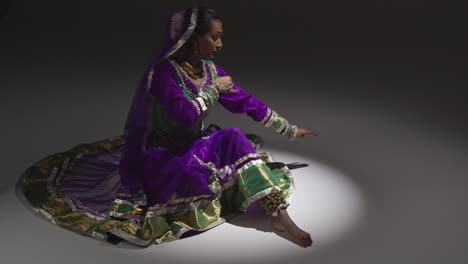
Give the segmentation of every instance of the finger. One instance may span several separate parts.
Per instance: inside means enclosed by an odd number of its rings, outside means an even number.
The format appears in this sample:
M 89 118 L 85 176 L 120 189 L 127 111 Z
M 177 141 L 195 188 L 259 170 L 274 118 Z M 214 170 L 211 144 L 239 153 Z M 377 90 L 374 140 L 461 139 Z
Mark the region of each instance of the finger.
M 230 92 L 236 92 L 238 91 L 231 86 L 229 90 L 227 91 Z
M 309 134 L 312 135 L 317 136 L 319 135 L 311 130 L 312 129 L 306 128 L 307 132 L 305 132 L 305 134 Z

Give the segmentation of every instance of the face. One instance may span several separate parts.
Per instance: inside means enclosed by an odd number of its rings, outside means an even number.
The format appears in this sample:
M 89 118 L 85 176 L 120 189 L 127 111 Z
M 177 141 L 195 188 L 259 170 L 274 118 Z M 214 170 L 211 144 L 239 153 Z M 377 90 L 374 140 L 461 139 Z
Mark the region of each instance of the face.
M 222 25 L 221 21 L 217 19 L 211 22 L 210 31 L 206 33 L 202 36 L 198 38 L 198 46 L 199 52 L 201 59 L 213 60 L 222 47 L 222 40 L 221 40 L 223 33 Z

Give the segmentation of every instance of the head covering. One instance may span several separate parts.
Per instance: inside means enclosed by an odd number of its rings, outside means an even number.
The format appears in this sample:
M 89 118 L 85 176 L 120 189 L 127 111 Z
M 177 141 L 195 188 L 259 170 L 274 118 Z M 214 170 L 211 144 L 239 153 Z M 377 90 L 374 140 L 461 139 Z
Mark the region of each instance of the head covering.
M 143 191 L 143 158 L 149 142 L 148 137 L 151 128 L 150 93 L 150 88 L 153 78 L 153 72 L 155 68 L 159 63 L 173 54 L 187 41 L 196 26 L 199 7 L 193 7 L 180 10 L 173 12 L 169 17 L 167 24 L 165 36 L 163 40 L 162 50 L 155 58 L 151 60 L 136 90 L 129 110 L 124 129 L 123 135 L 125 142 L 123 147 L 119 165 L 119 169 L 122 186 L 120 193 L 130 195 L 137 195 Z

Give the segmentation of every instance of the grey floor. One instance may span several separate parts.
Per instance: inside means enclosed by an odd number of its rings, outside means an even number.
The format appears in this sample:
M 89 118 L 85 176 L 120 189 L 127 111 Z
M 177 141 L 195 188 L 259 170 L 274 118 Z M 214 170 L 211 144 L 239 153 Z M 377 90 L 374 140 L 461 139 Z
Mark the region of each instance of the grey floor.
M 428 33 L 419 39 L 414 36 L 406 47 L 401 41 L 362 42 L 380 46 L 355 46 L 356 38 L 345 44 L 334 38 L 313 42 L 301 34 L 302 41 L 311 44 L 307 50 L 300 42 L 292 55 L 278 55 L 292 49 L 291 42 L 280 42 L 276 48 L 251 40 L 248 44 L 238 39 L 242 32 L 226 5 L 215 9 L 224 11 L 226 37 L 224 50 L 216 62 L 231 75 L 238 85 L 259 98 L 292 122 L 315 131 L 320 137 L 306 137 L 303 141 L 291 142 L 242 115 L 230 114 L 219 105 L 207 120 L 223 127 L 235 127 L 262 135 L 266 142 L 265 151 L 270 151 L 277 160 L 307 162 L 309 167 L 292 171 L 297 187 L 289 212 L 300 226 L 311 233 L 315 245 L 306 249 L 298 247 L 268 229 L 266 218 L 254 207 L 245 215 L 200 235 L 143 249 L 124 244 L 116 246 L 76 234 L 53 225 L 33 212 L 15 188 L 16 181 L 26 168 L 47 155 L 68 149 L 80 143 L 91 142 L 120 134 L 130 101 L 149 54 L 153 51 L 159 29 L 169 8 L 155 11 L 160 17 L 137 16 L 138 11 L 149 15 L 148 7 L 155 3 L 144 2 L 142 6 L 128 7 L 122 4 L 96 6 L 96 12 L 87 11 L 87 6 L 67 7 L 57 1 L 34 2 L 16 1 L 7 18 L 0 22 L 1 119 L 4 123 L 1 136 L 3 173 L 0 188 L 1 231 L 0 248 L 2 263 L 129 263 L 233 263 L 243 261 L 250 263 L 366 263 L 468 263 L 468 213 L 467 206 L 468 136 L 466 93 L 467 83 L 465 41 L 450 34 L 442 40 L 431 42 L 433 36 Z M 249 39 L 272 37 L 268 32 L 249 35 Z M 124 13 L 135 18 L 130 22 L 121 22 L 119 15 Z M 254 19 L 255 15 L 246 12 L 247 18 Z M 330 25 L 336 34 L 344 33 Z M 261 4 L 252 6 L 259 13 Z M 389 26 L 386 33 L 395 34 Z

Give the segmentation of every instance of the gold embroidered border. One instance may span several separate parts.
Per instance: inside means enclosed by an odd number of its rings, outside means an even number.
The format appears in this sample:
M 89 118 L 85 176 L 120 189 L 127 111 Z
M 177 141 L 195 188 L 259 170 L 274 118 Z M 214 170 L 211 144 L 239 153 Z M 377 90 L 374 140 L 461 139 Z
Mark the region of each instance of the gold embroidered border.
M 200 164 L 208 167 L 213 170 L 214 173 L 217 173 L 218 172 L 218 168 L 216 166 L 213 162 L 205 162 L 198 157 L 198 156 L 194 154 L 194 156 Z
M 203 205 L 210 202 L 215 197 L 221 194 L 222 191 L 230 187 L 234 183 L 236 178 L 234 178 L 229 181 L 225 183 L 223 187 L 219 189 L 217 193 L 210 195 L 202 195 L 194 197 L 182 198 L 169 201 L 164 204 L 159 204 L 154 206 L 149 209 L 147 213 L 147 217 L 161 215 L 181 210 L 184 208 L 189 209 L 189 208 L 193 209 Z M 286 166 L 281 169 L 288 175 L 291 180 L 291 186 L 285 201 L 291 202 L 290 201 L 295 188 L 293 178 L 290 171 Z M 242 173 L 246 170 L 255 165 L 258 165 L 264 163 L 264 161 L 260 159 L 251 161 L 235 171 L 239 174 Z M 201 164 L 209 167 L 213 169 L 215 174 L 219 171 L 212 162 L 204 162 L 198 157 L 195 154 L 194 156 Z M 259 153 L 250 153 L 243 157 L 242 157 L 236 161 L 236 165 L 240 164 L 243 161 L 251 157 L 260 157 Z M 274 160 L 270 152 L 267 152 L 266 155 L 271 161 L 275 161 Z M 168 207 L 170 204 L 183 203 L 181 202 L 190 203 L 188 204 L 176 205 Z M 248 200 L 254 200 L 261 194 L 259 194 Z M 262 192 L 266 195 L 269 194 L 266 192 Z M 250 204 L 248 201 L 246 205 Z M 281 187 L 275 186 L 279 188 Z
M 273 110 L 272 111 L 272 115 L 264 125 L 276 131 L 277 132 L 281 132 L 289 123 L 286 119 L 277 113 Z
M 268 106 L 267 111 L 264 117 L 261 121 L 261 124 L 266 124 L 267 120 L 269 120 L 271 116 L 272 112 L 271 107 L 270 109 Z
M 273 186 L 269 188 L 259 192 L 247 198 L 244 202 L 241 207 L 242 208 L 240 209 L 245 211 L 249 205 L 255 201 L 264 197 L 272 193 L 277 191 L 281 192 L 281 188 L 278 186 Z
M 207 108 L 204 101 L 201 97 L 195 97 L 195 98 L 190 100 L 195 107 L 197 111 L 198 116 L 200 116 L 203 112 L 207 110 Z
M 195 197 L 182 198 L 171 200 L 166 203 L 162 204 L 157 204 L 149 208 L 148 210 L 155 210 L 164 208 L 171 204 L 183 203 L 192 202 L 198 199 L 211 197 L 214 195 L 212 194 L 202 194 L 204 195 L 194 196 Z
M 186 76 L 188 76 L 183 68 L 178 65 L 174 60 L 170 59 L 169 61 L 175 68 L 177 73 L 181 80 L 182 86 L 183 89 L 192 97 L 196 97 L 200 95 L 200 91 L 202 91 L 202 89 L 199 89 L 199 93 L 197 94 L 195 94 L 189 90 L 184 81 L 183 75 L 184 76 L 188 79 L 190 79 Z M 207 79 L 206 63 L 203 61 L 202 61 L 204 73 L 204 78 L 202 83 L 200 87 L 204 87 L 206 83 L 208 78 Z
M 285 199 L 288 204 L 290 203 L 295 192 L 296 187 L 295 186 L 294 178 L 291 172 L 287 166 L 283 166 L 282 169 L 283 172 L 287 175 L 290 180 L 290 186 L 287 195 Z
M 184 207 L 191 208 L 195 208 L 201 205 L 204 201 L 202 200 L 195 202 L 194 201 L 205 198 L 211 198 L 216 195 L 221 191 L 229 187 L 235 179 L 232 179 L 228 182 L 226 182 L 224 187 L 219 189 L 217 193 L 213 194 L 206 194 L 192 197 L 182 198 L 171 200 L 163 204 L 157 204 L 153 206 L 148 209 L 148 213 L 151 211 L 159 211 L 157 212 L 152 212 L 151 215 L 160 215 L 165 214 L 169 212 L 176 211 Z M 208 167 L 212 169 L 214 176 L 219 171 L 213 162 L 205 162 L 198 157 L 199 156 L 194 155 L 194 156 L 200 164 Z M 250 153 L 240 158 L 234 163 L 236 167 L 242 162 L 250 158 L 261 157 L 256 153 Z M 259 159 L 254 163 L 250 162 L 237 170 L 236 172 L 240 173 L 245 170 L 254 165 L 263 162 Z M 185 204 L 181 205 L 176 205 L 169 207 L 172 204 L 177 204 L 180 203 L 191 203 L 188 205 Z M 213 188 L 218 189 L 215 185 Z
M 206 105 L 204 100 L 201 98 L 200 97 L 196 97 L 195 100 L 199 103 L 201 111 L 202 112 L 206 111 L 208 109 Z
M 213 62 L 209 62 L 208 64 L 209 64 L 210 71 L 211 73 L 212 83 L 214 82 L 214 78 L 218 75 L 215 65 Z
M 45 210 L 37 207 L 33 204 L 33 210 L 48 219 L 52 224 L 56 224 L 82 234 L 91 236 L 97 239 L 105 240 L 107 236 L 103 232 L 109 230 L 105 226 L 117 226 L 112 228 L 110 233 L 115 234 L 135 244 L 142 246 L 147 246 L 152 243 L 159 244 L 179 239 L 182 234 L 190 230 L 189 228 L 179 227 L 168 232 L 155 240 L 136 237 L 136 232 L 140 228 L 131 221 L 126 221 L 121 223 L 118 221 L 110 219 L 100 223 L 95 220 L 85 218 L 87 217 L 91 217 L 87 212 L 77 211 L 62 216 L 62 215 L 53 216 Z M 249 198 L 248 201 L 244 202 L 242 207 L 246 209 L 248 204 L 263 196 L 265 196 L 274 191 L 276 186 L 271 187 L 271 188 L 263 190 Z M 239 214 L 241 212 L 234 212 L 228 216 L 223 216 L 203 229 L 202 231 L 212 228 Z M 81 219 L 84 221 L 80 224 L 83 228 L 78 228 L 70 226 L 70 223 L 62 222 L 67 220 L 67 218 L 75 218 L 81 214 L 85 217 Z M 283 167 L 282 170 L 288 175 L 291 180 L 290 187 L 288 191 L 286 200 L 289 202 L 293 192 L 294 186 L 292 175 L 287 167 Z M 50 207 L 57 208 L 56 203 L 66 206 L 67 204 L 63 198 L 53 198 L 48 205 L 44 207 L 45 209 Z M 31 170 L 29 167 L 21 177 L 20 181 L 25 185 L 30 182 L 34 182 L 34 179 L 27 179 L 28 175 Z M 267 153 L 261 153 L 262 160 L 266 157 L 272 161 L 275 161 L 268 151 Z M 99 223 L 99 229 L 89 230 L 90 228 L 82 229 L 90 224 L 95 227 Z M 226 185 L 232 186 L 233 181 L 226 183 Z M 83 145 L 82 150 L 87 149 L 87 147 Z M 71 209 L 63 207 L 67 211 Z
M 170 242 L 179 239 L 185 233 L 192 229 L 185 227 L 181 227 L 174 235 L 171 231 L 172 236 L 164 236 L 160 238 L 155 239 L 154 241 L 150 239 L 146 240 L 142 239 L 123 230 L 116 228 L 111 228 L 108 232 L 118 236 L 128 241 L 137 245 L 145 247 L 154 244 L 160 244 Z M 210 229 L 219 225 L 239 214 L 240 213 L 232 213 L 224 217 L 219 217 L 219 219 L 211 223 L 204 228 L 198 231 L 204 231 Z
M 171 200 L 163 204 L 157 204 L 149 208 L 148 211 L 154 211 L 158 210 L 158 212 L 152 212 L 152 215 L 161 215 L 171 211 L 175 211 L 180 208 L 187 207 L 195 208 L 196 206 L 200 205 L 203 201 L 192 202 L 199 199 L 212 197 L 218 193 L 214 194 L 205 194 L 197 196 L 192 197 L 182 198 Z M 199 163 L 212 169 L 214 176 L 217 172 L 217 169 L 213 162 L 204 163 L 198 156 L 194 155 Z M 188 203 L 189 201 L 189 205 L 184 204 L 182 205 L 176 205 L 171 207 L 167 207 L 172 204 L 184 203 Z M 211 178 L 212 180 L 219 181 L 216 177 L 216 179 Z M 212 186 L 215 188 L 217 186 Z
M 244 172 L 246 170 L 255 165 L 258 165 L 264 163 L 261 159 L 259 159 L 251 161 L 239 168 L 238 168 L 236 172 L 239 174 Z
M 192 12 L 190 20 L 190 24 L 187 29 L 183 34 L 182 36 L 177 42 L 163 58 L 164 59 L 169 57 L 170 56 L 177 50 L 187 41 L 194 30 L 196 26 L 196 22 L 198 17 L 198 8 L 196 7 L 192 9 Z M 179 11 L 176 15 L 181 14 L 179 13 L 184 11 Z M 173 31 L 170 33 L 173 34 Z M 170 36 L 173 37 L 172 35 Z
M 199 116 L 201 115 L 201 111 L 200 106 L 195 99 L 193 99 L 189 101 L 191 101 L 191 102 L 195 107 L 197 111 L 197 115 Z
M 250 153 L 238 159 L 234 164 L 235 168 L 236 167 L 243 162 L 248 159 L 253 158 L 259 158 L 261 157 L 257 154 L 259 153 Z
M 163 207 L 168 205 L 166 204 L 159 204 L 149 208 L 146 217 L 149 217 L 163 215 L 168 213 L 172 213 L 180 211 L 185 210 L 191 209 L 192 210 L 211 202 L 215 199 L 219 198 L 222 194 L 222 192 L 228 188 L 233 185 L 237 178 L 233 178 L 228 181 L 222 186 L 220 186 L 217 192 L 213 194 L 209 195 L 202 195 L 194 197 L 182 198 L 180 199 L 186 199 L 186 203 L 172 206 L 168 207 Z M 159 205 L 165 205 L 160 208 L 155 207 Z M 172 200 L 167 203 L 170 203 L 171 201 L 175 201 L 177 200 Z M 197 200 L 199 201 L 194 201 Z
M 264 124 L 266 127 L 270 127 L 271 126 L 273 122 L 276 117 L 277 114 L 273 109 L 270 117 L 266 123 Z

